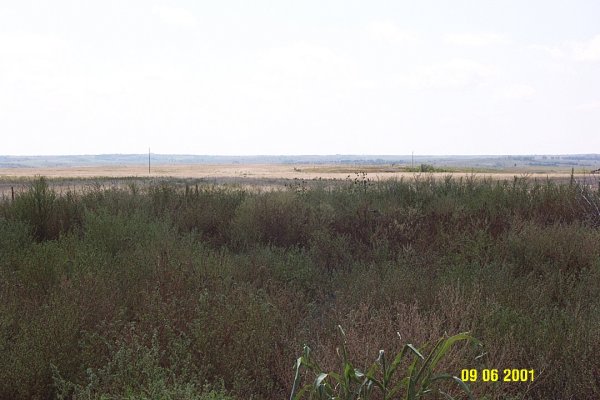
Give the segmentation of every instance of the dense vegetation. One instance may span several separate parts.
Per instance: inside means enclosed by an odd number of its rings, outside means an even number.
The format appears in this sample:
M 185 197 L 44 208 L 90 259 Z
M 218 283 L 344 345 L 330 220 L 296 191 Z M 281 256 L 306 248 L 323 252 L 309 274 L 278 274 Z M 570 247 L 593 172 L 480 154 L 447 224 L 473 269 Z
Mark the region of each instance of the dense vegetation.
M 294 363 L 306 343 L 324 369 L 335 369 L 339 362 L 337 323 L 346 330 L 345 347 L 354 365 L 363 368 L 372 364 L 382 348 L 392 356 L 406 343 L 433 344 L 441 337 L 467 331 L 482 341 L 485 353 L 461 344 L 442 361 L 443 369 L 459 375 L 462 368 L 525 368 L 536 370 L 534 383 L 475 383 L 470 386 L 480 398 L 600 398 L 600 199 L 597 193 L 575 183 L 564 185 L 523 181 L 429 180 L 371 182 L 366 176 L 336 185 L 324 181 L 314 187 L 296 185 L 282 191 L 252 192 L 217 186 L 185 186 L 163 183 L 141 188 L 94 190 L 57 196 L 42 179 L 33 182 L 30 190 L 0 204 L 0 399 L 60 398 L 279 399 L 289 396 L 294 378 Z

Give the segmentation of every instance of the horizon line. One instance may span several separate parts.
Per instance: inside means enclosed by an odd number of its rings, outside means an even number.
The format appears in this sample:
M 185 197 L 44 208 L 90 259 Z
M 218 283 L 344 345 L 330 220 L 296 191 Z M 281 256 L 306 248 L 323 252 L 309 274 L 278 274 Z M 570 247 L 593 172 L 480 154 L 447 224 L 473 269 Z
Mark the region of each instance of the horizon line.
M 238 158 L 247 157 L 346 157 L 442 157 L 500 157 L 523 156 L 600 156 L 600 153 L 528 153 L 482 154 L 428 154 L 424 153 L 418 154 L 414 153 L 400 154 L 364 154 L 348 153 L 326 154 L 202 154 L 180 153 L 158 153 L 150 152 L 151 155 L 162 156 L 177 156 L 200 157 L 240 157 Z M 0 154 L 0 157 L 61 157 L 104 156 L 147 156 L 149 153 L 82 153 L 80 154 Z

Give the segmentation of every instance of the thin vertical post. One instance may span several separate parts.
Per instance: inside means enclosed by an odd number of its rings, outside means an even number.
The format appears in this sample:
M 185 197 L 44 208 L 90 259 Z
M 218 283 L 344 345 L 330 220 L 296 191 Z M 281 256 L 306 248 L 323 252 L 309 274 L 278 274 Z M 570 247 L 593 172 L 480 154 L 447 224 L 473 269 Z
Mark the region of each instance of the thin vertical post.
M 12 185 L 11 187 L 11 201 L 15 202 L 14 201 L 14 189 Z
M 150 148 L 149 146 L 148 155 L 148 172 L 150 175 L 151 171 L 151 167 L 150 152 Z

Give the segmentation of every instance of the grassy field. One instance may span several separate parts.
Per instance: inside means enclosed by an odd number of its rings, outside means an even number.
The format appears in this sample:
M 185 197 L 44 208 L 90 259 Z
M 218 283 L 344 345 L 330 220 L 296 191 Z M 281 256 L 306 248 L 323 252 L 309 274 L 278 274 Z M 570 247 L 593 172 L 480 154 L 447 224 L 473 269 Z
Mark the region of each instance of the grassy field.
M 165 164 L 153 165 L 149 175 L 147 165 L 102 165 L 43 167 L 20 167 L 0 168 L 0 197 L 10 197 L 13 192 L 21 192 L 28 189 L 31 181 L 36 176 L 46 177 L 50 186 L 59 193 L 71 191 L 79 192 L 97 188 L 126 188 L 133 183 L 142 187 L 168 181 L 178 185 L 221 184 L 251 190 L 261 189 L 266 190 L 280 189 L 290 185 L 294 185 L 299 181 L 308 186 L 313 186 L 322 180 L 347 182 L 365 178 L 371 181 L 394 180 L 431 179 L 441 180 L 451 177 L 457 180 L 474 178 L 504 181 L 512 181 L 516 176 L 533 182 L 550 180 L 559 183 L 569 183 L 572 175 L 580 184 L 598 187 L 600 175 L 589 174 L 591 168 L 551 167 L 533 167 L 521 165 L 517 167 L 487 168 L 458 166 L 450 167 L 437 167 L 430 164 L 403 165 L 395 164 L 329 164 L 325 163 L 313 164 L 291 164 Z
M 0 168 L 0 177 L 7 179 L 40 175 L 52 178 L 137 177 L 211 178 L 312 179 L 316 178 L 329 179 L 344 179 L 350 174 L 365 172 L 375 179 L 405 178 L 412 177 L 415 172 L 427 172 L 443 175 L 467 176 L 473 174 L 477 176 L 489 176 L 498 179 L 511 179 L 515 175 L 529 174 L 533 177 L 544 178 L 559 178 L 571 175 L 571 167 L 542 166 L 538 167 L 522 165 L 511 167 L 494 168 L 454 166 L 436 166 L 429 164 L 402 165 L 398 164 L 354 164 L 338 164 L 164 164 L 152 165 L 150 175 L 147 165 L 105 165 L 38 167 L 20 167 Z M 578 167 L 573 167 L 576 174 L 583 176 L 591 171 L 592 167 Z
M 79 181 L 78 191 L 67 184 L 61 194 L 52 190 L 44 179 L 25 183 L 29 188 L 0 202 L 0 399 L 62 398 L 277 399 L 289 397 L 294 379 L 294 366 L 306 343 L 323 371 L 338 370 L 343 358 L 337 324 L 346 331 L 344 353 L 354 366 L 366 372 L 384 348 L 391 357 L 410 342 L 427 354 L 438 339 L 466 331 L 481 341 L 482 347 L 460 342 L 438 364 L 439 370 L 459 377 L 462 369 L 499 369 L 534 369 L 536 379 L 523 382 L 473 382 L 469 385 L 478 399 L 600 398 L 600 245 L 600 198 L 596 188 L 567 175 L 561 182 L 509 175 L 506 180 L 476 178 L 472 175 L 420 175 L 388 180 L 342 171 L 338 180 L 292 178 L 307 173 L 288 166 L 291 180 L 266 190 L 249 190 L 236 182 L 207 182 L 182 179 L 107 181 Z M 464 399 L 458 386 L 442 382 L 440 389 Z M 298 377 L 304 383 L 314 381 L 316 372 L 306 369 Z M 409 360 L 399 365 L 401 371 L 409 371 Z

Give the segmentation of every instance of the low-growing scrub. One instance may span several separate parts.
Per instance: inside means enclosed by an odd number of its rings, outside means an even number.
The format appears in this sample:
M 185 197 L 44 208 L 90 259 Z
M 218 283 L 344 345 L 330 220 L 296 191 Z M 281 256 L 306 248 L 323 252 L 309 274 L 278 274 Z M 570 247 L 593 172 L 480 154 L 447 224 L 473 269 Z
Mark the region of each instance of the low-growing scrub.
M 273 399 L 288 397 L 294 384 L 294 362 L 305 343 L 313 352 L 303 365 L 319 365 L 318 372 L 339 371 L 341 351 L 351 356 L 343 361 L 364 375 L 328 375 L 315 388 L 325 394 L 341 394 L 342 376 L 352 380 L 352 394 L 371 374 L 372 399 L 384 396 L 374 388 L 382 383 L 383 358 L 373 362 L 381 348 L 386 357 L 401 353 L 404 343 L 430 344 L 467 330 L 482 343 L 485 352 L 476 359 L 463 344 L 440 359 L 439 370 L 458 377 L 463 369 L 534 369 L 534 382 L 469 382 L 469 391 L 477 398 L 599 398 L 600 342 L 600 198 L 597 192 L 573 182 L 566 185 L 517 179 L 506 182 L 447 178 L 436 181 L 423 175 L 411 181 L 372 181 L 364 174 L 348 180 L 263 192 L 219 186 L 161 182 L 154 185 L 104 189 L 97 185 L 79 193 L 56 194 L 43 178 L 33 181 L 30 190 L 0 203 L 0 399 L 60 398 Z M 397 367 L 411 375 L 425 364 L 416 352 L 404 349 L 415 357 Z M 441 389 L 458 398 L 467 394 L 456 380 Z M 412 392 L 426 394 L 425 380 L 418 378 Z M 347 330 L 342 349 L 335 328 L 339 324 Z M 420 356 L 435 350 L 426 346 Z

